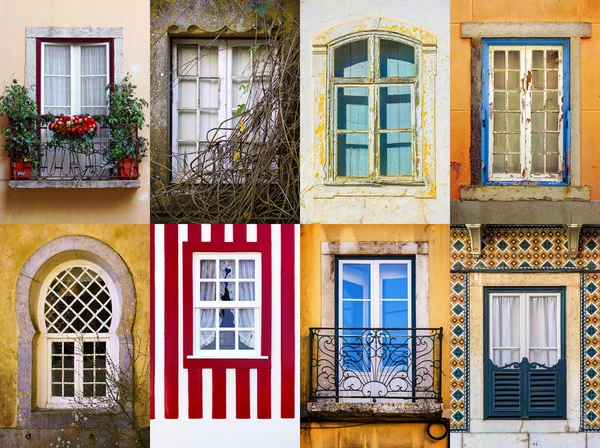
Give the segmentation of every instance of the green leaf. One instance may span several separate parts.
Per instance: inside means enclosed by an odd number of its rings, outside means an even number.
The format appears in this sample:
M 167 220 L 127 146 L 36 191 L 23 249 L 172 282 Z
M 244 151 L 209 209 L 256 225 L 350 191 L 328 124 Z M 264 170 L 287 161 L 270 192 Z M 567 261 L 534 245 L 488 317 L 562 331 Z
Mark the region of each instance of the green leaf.
M 246 107 L 246 105 L 244 104 L 239 104 L 237 108 L 235 114 L 236 116 L 241 114 L 245 111 Z
M 252 6 L 252 10 L 256 12 L 262 18 L 264 18 L 266 13 L 266 4 L 261 2 L 258 2 Z

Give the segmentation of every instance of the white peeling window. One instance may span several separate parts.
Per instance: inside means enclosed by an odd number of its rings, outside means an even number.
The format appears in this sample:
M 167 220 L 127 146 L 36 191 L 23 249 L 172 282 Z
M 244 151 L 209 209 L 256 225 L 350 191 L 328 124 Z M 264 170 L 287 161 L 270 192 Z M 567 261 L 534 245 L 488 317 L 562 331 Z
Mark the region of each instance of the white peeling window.
M 258 253 L 195 253 L 194 258 L 194 357 L 211 358 L 237 358 L 256 357 L 260 355 L 261 279 L 261 259 Z
M 415 43 L 390 36 L 367 34 L 344 42 L 332 48 L 329 61 L 330 67 L 332 102 L 331 122 L 333 129 L 331 136 L 330 170 L 333 178 L 338 181 L 402 180 L 416 180 L 420 175 L 416 161 L 419 157 L 419 126 L 415 126 L 419 105 L 419 71 L 420 47 Z
M 488 179 L 492 181 L 539 181 L 562 182 L 565 178 L 565 112 L 566 108 L 564 90 L 563 46 L 505 45 L 489 45 L 489 56 L 487 114 L 489 118 L 488 145 Z
M 69 264 L 53 272 L 43 286 L 43 294 L 39 311 L 42 317 L 42 357 L 38 371 L 43 384 L 42 393 L 45 397 L 45 405 L 49 407 L 67 407 L 81 399 L 89 399 L 91 403 L 107 396 L 108 380 L 111 362 L 118 363 L 118 342 L 116 338 L 114 328 L 120 316 L 120 307 L 115 299 L 116 291 L 108 275 L 100 267 L 90 264 Z
M 210 153 L 209 144 L 221 138 L 227 138 L 235 128 L 242 130 L 244 125 L 237 116 L 257 102 L 262 96 L 265 77 L 271 71 L 270 66 L 263 63 L 265 51 L 260 42 L 237 40 L 204 40 L 178 40 L 173 43 L 173 84 L 172 88 L 173 104 L 173 168 L 175 181 L 191 168 L 197 168 L 208 171 L 227 167 L 215 166 L 215 156 Z M 213 150 L 217 150 L 218 146 L 213 144 Z

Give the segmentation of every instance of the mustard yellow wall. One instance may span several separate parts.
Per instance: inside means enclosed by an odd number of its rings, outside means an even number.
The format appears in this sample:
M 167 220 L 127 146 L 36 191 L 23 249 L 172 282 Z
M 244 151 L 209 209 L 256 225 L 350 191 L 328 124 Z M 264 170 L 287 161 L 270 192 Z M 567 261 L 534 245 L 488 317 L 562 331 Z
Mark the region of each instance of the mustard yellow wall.
M 15 1 L 1 0 L 0 5 L 3 19 L 0 31 L 0 54 L 2 58 L 0 65 L 0 87 L 6 86 L 15 78 L 23 85 L 25 81 L 26 43 L 26 27 L 123 27 L 124 69 L 132 75 L 132 81 L 137 87 L 137 96 L 149 100 L 150 47 L 149 20 L 150 0 L 103 0 L 99 2 L 84 2 L 77 0 L 19 0 Z M 39 190 L 8 189 L 9 166 L 6 151 L 0 150 L 0 223 L 126 223 L 136 224 L 149 223 L 149 157 L 145 158 L 140 167 L 141 189 L 94 190 L 90 189 L 70 190 L 65 189 Z M 0 119 L 0 129 L 6 125 L 6 116 Z M 142 135 L 149 136 L 147 128 Z M 0 146 L 4 138 L 0 136 Z
M 15 427 L 17 410 L 17 365 L 18 327 L 15 305 L 17 280 L 24 265 L 34 252 L 44 244 L 59 237 L 73 235 L 82 235 L 96 238 L 114 249 L 122 258 L 129 269 L 135 285 L 137 303 L 133 334 L 139 341 L 142 352 L 149 355 L 149 336 L 150 308 L 149 291 L 150 279 L 149 226 L 145 225 L 1 225 L 0 230 L 0 258 L 1 262 L 0 277 L 0 368 L 0 427 Z M 137 375 L 138 388 L 143 386 L 142 379 Z M 139 426 L 146 426 L 150 423 L 146 421 L 138 421 Z M 139 364 L 135 371 L 141 370 L 141 359 Z
M 591 38 L 581 39 L 581 185 L 591 185 L 591 200 L 600 200 L 600 184 L 597 173 L 600 168 L 600 153 L 597 149 L 596 131 L 600 126 L 600 0 L 533 0 L 525 2 L 518 0 L 451 0 L 451 54 L 450 58 L 451 68 L 451 199 L 460 199 L 460 184 L 469 185 L 471 173 L 469 152 L 470 148 L 470 109 L 471 99 L 470 66 L 470 39 L 461 39 L 461 22 L 592 22 Z
M 425 241 L 429 243 L 429 274 L 428 301 L 429 327 L 444 327 L 443 348 L 443 362 L 442 391 L 444 408 L 449 408 L 449 368 L 448 364 L 449 342 L 449 226 L 440 225 L 301 225 L 301 265 L 300 269 L 301 301 L 300 331 L 301 339 L 300 363 L 301 369 L 301 409 L 306 409 L 308 391 L 309 355 L 308 335 L 310 327 L 320 327 L 322 310 L 321 303 L 321 253 L 320 246 L 322 242 L 406 242 Z M 371 424 L 340 428 L 346 425 L 306 423 L 302 428 L 302 448 L 309 448 L 339 446 L 340 448 L 351 447 L 367 447 L 374 448 L 446 446 L 447 440 L 435 443 L 427 438 L 424 424 Z

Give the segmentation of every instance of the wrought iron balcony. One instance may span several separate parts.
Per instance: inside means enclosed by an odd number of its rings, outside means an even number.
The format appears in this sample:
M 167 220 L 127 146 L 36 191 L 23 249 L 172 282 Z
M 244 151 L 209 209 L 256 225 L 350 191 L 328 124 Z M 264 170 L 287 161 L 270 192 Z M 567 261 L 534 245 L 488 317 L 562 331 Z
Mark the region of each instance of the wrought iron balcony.
M 441 403 L 442 328 L 310 328 L 310 352 L 311 372 L 309 380 L 309 401 L 325 400 L 338 402 L 367 401 L 377 402 L 386 400 L 415 402 L 419 400 L 433 400 Z
M 112 167 L 106 166 L 105 157 L 109 148 L 109 127 L 100 127 L 93 142 L 84 146 L 66 143 L 54 144 L 50 143 L 52 132 L 45 126 L 40 126 L 39 133 L 41 143 L 37 152 L 38 163 L 26 163 L 16 158 L 12 151 L 9 151 L 10 165 L 10 186 L 14 188 L 35 188 L 44 187 L 49 188 L 80 187 L 113 188 L 139 188 L 139 172 L 138 168 L 139 154 L 137 150 L 131 166 Z

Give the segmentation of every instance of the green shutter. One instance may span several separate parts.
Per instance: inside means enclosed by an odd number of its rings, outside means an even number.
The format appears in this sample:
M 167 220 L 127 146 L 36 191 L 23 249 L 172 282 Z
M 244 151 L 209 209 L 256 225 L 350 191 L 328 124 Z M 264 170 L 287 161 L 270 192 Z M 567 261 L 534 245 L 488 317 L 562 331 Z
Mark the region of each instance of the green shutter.
M 485 386 L 484 401 L 484 419 L 566 419 L 566 365 L 562 358 L 554 367 L 548 367 L 530 362 L 525 358 L 519 363 L 514 363 L 501 367 L 497 366 L 488 358 L 484 365 Z

